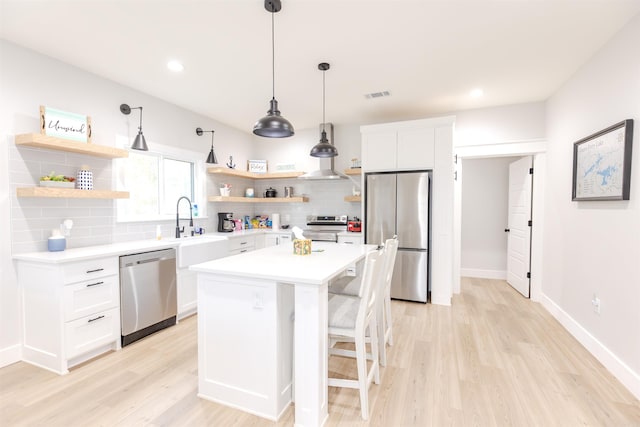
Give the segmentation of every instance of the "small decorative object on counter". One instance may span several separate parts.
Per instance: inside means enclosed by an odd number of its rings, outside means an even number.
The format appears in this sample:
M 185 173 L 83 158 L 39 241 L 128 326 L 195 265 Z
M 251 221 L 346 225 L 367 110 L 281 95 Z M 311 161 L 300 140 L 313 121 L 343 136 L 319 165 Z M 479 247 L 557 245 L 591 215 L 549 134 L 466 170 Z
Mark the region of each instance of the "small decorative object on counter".
M 293 187 L 289 186 L 285 186 L 287 187 L 284 187 L 284 197 L 287 198 L 291 198 L 293 195 Z
M 199 215 L 198 205 L 197 204 L 193 204 L 192 209 L 192 213 L 193 217 L 198 217 Z
M 48 250 L 52 252 L 57 251 L 64 251 L 66 248 L 66 237 L 62 236 L 59 229 L 52 229 L 51 235 L 48 239 Z
M 352 158 L 351 161 L 352 165 L 351 167 L 355 169 L 356 168 L 361 168 L 361 161 L 357 158 Z
M 252 198 L 254 197 L 254 189 L 252 188 L 247 188 L 245 191 L 245 197 Z
M 76 181 L 78 189 L 87 190 L 93 190 L 93 174 L 87 165 L 82 165 L 80 170 L 77 173 L 77 179 Z
M 40 177 L 39 185 L 45 187 L 73 188 L 76 186 L 75 182 L 76 178 L 63 175 L 58 175 L 53 171 L 48 175 Z
M 270 187 L 266 190 L 265 189 L 264 196 L 266 198 L 275 198 L 277 194 L 277 191 L 274 189 Z
M 161 240 L 162 238 L 161 226 L 159 225 L 157 225 L 156 230 L 156 238 L 157 240 Z
M 247 216 L 244 216 L 244 228 L 246 229 L 250 229 L 252 228 L 250 218 L 247 214 Z
M 309 239 L 294 239 L 293 242 L 293 253 L 296 255 L 310 255 L 311 253 L 311 242 L 313 242 Z

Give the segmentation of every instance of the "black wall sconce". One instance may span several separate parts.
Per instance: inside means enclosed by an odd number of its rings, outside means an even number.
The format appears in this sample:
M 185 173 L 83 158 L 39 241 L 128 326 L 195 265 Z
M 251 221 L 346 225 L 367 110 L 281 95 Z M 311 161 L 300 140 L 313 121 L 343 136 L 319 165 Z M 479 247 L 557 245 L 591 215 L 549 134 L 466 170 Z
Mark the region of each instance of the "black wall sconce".
M 215 130 L 205 131 L 201 128 L 197 127 L 199 128 L 196 128 L 196 133 L 198 136 L 202 136 L 204 132 L 211 132 L 212 134 L 211 149 L 207 158 L 206 163 L 213 164 L 218 164 L 214 149 L 213 143 L 214 135 Z
M 144 151 L 148 151 L 148 147 L 142 131 L 142 111 L 143 107 L 131 107 L 127 104 L 120 104 L 120 110 L 122 114 L 129 115 L 132 109 L 140 109 L 140 121 L 138 134 L 135 138 L 131 148 L 137 150 Z

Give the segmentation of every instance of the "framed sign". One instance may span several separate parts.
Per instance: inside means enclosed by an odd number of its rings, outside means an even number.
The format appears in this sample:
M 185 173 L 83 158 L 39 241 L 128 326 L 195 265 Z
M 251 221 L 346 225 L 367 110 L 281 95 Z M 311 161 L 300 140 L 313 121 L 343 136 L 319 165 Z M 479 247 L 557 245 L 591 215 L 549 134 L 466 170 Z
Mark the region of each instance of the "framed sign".
M 629 200 L 630 190 L 631 162 L 633 131 L 633 119 L 628 119 L 607 128 L 574 143 L 573 156 L 573 172 L 572 201 L 595 200 Z
M 59 110 L 44 106 L 40 106 L 40 128 L 41 134 L 49 136 L 81 142 L 91 143 L 91 120 L 89 116 Z
M 249 172 L 258 173 L 267 173 L 267 161 L 265 160 L 248 160 L 248 170 Z

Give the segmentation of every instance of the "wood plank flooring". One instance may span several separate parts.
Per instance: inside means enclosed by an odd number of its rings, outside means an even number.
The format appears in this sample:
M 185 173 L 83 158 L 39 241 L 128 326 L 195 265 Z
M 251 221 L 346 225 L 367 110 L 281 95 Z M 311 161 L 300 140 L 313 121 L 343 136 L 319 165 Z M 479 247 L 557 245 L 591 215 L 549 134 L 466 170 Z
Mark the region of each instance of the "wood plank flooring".
M 461 294 L 454 297 L 452 307 L 393 301 L 395 345 L 388 351 L 389 365 L 381 370 L 381 385 L 372 385 L 370 393 L 371 417 L 367 423 L 361 420 L 357 390 L 329 388 L 329 426 L 640 426 L 640 403 L 539 305 L 523 298 L 503 281 L 464 278 Z M 0 426 L 293 426 L 293 408 L 289 409 L 277 424 L 197 397 L 197 362 L 196 317 L 190 317 L 176 326 L 75 368 L 67 376 L 59 376 L 24 363 L 18 363 L 0 369 Z M 331 375 L 355 376 L 355 364 L 351 360 L 331 357 L 330 364 Z

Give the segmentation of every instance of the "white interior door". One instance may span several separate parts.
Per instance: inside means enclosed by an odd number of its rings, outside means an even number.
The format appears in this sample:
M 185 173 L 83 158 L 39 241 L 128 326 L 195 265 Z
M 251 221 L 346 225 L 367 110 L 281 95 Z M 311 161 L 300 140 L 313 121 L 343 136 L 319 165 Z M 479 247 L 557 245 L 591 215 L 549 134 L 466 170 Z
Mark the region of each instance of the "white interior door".
M 532 166 L 532 156 L 527 156 L 509 165 L 508 226 L 506 230 L 508 234 L 507 249 L 507 281 L 510 285 L 527 298 L 530 296 L 530 280 L 528 276 L 530 271 L 530 255 L 531 227 L 529 223 L 531 219 L 532 177 L 530 170 Z

